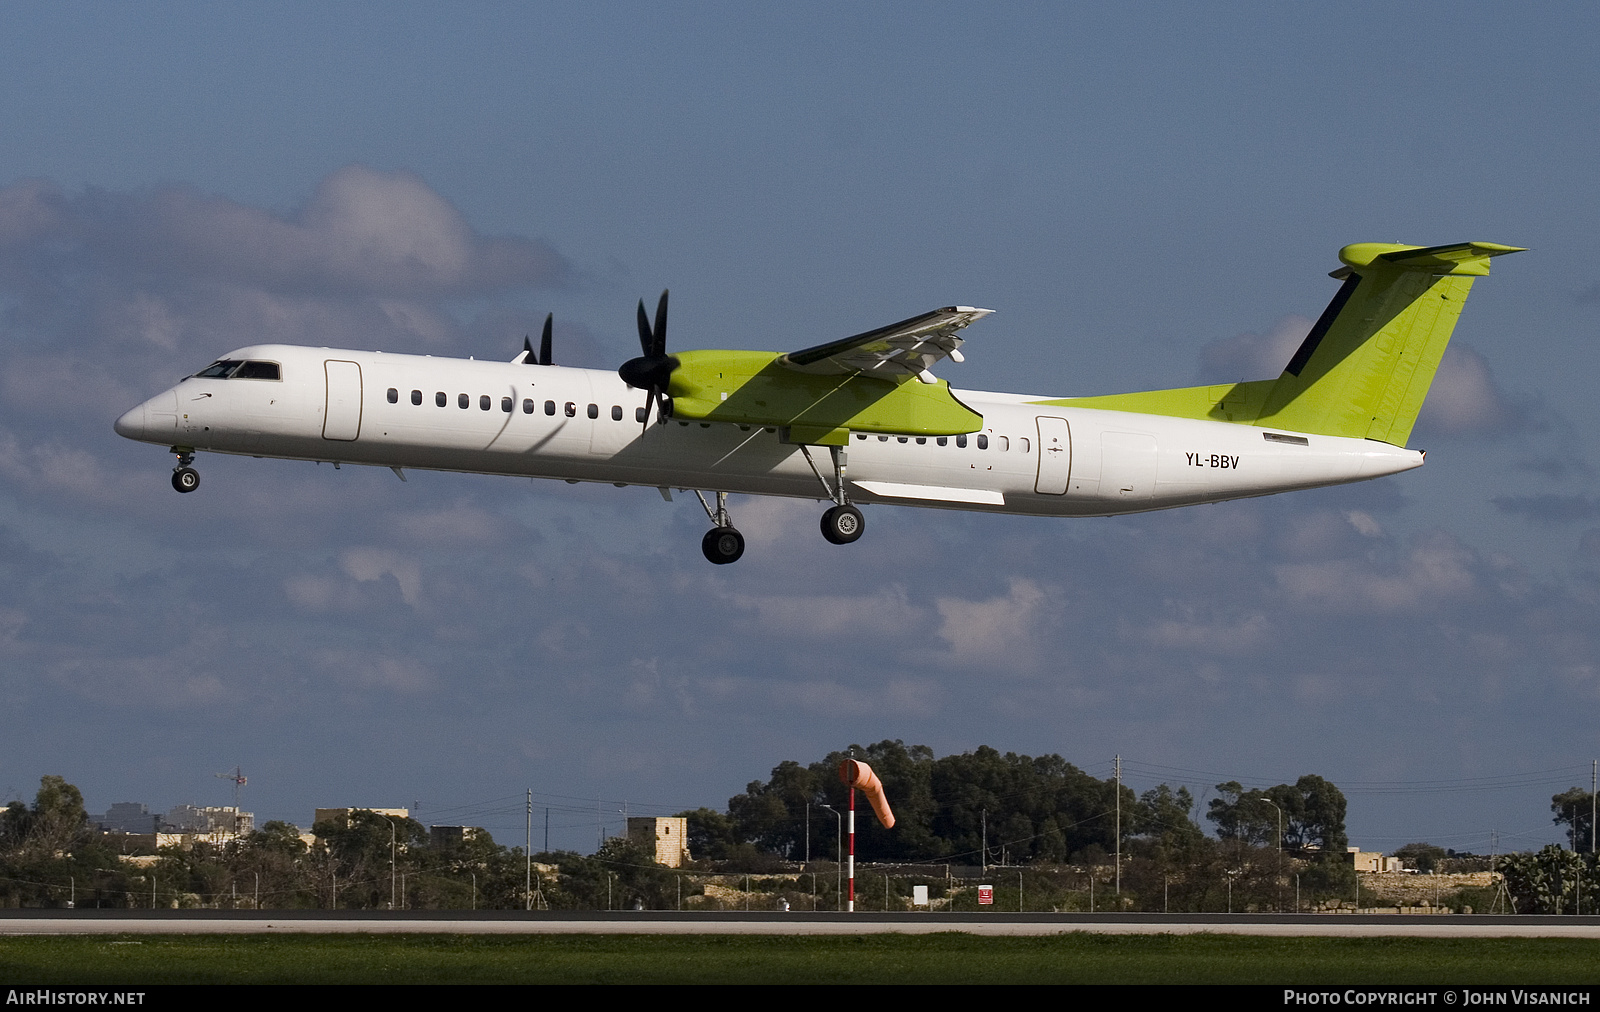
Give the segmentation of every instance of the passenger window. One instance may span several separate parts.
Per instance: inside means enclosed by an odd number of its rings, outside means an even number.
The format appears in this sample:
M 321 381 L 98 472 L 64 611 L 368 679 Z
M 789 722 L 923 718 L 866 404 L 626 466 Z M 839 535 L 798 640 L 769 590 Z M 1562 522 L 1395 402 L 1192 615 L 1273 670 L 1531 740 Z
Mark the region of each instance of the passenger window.
M 1030 442 L 1028 438 L 1024 437 L 1019 437 L 1019 447 L 1021 452 L 1025 454 L 1030 451 Z
M 979 434 L 977 438 L 977 445 L 978 449 L 983 450 L 987 449 L 989 444 L 988 437 L 986 434 Z
M 399 396 L 397 388 L 388 388 L 387 393 L 387 401 L 392 404 L 398 403 Z
M 621 421 L 623 417 L 623 409 L 619 406 L 614 405 L 611 410 L 611 416 L 614 421 Z
M 936 441 L 937 445 L 942 446 L 948 445 L 948 441 L 947 437 L 940 436 L 942 437 L 937 437 Z
M 554 416 L 556 412 L 556 403 L 552 400 L 546 400 L 544 407 L 544 413 L 548 416 Z
M 437 406 L 442 408 L 447 405 L 447 394 L 441 391 L 436 393 L 435 401 Z
M 880 435 L 876 438 L 882 442 L 887 442 L 889 437 L 885 435 Z
M 524 414 L 532 414 L 535 410 L 535 402 L 531 399 L 524 399 L 522 403 L 522 409 Z
M 501 410 L 505 413 L 510 413 L 513 411 L 514 403 L 512 397 L 506 396 L 501 398 Z
M 576 417 L 576 406 L 574 402 L 566 402 L 564 406 L 564 413 L 566 417 Z
M 590 419 L 597 419 L 599 415 L 598 405 L 591 403 L 587 407 L 587 417 Z
M 647 408 L 643 407 L 635 408 L 635 421 L 642 424 L 647 420 Z
M 487 411 L 491 409 L 491 398 L 487 395 L 480 395 L 479 402 L 479 406 L 481 410 Z
M 422 404 L 423 396 L 421 390 L 414 389 L 411 393 L 411 403 L 416 406 L 420 406 Z
M 861 441 L 865 441 L 867 438 L 866 434 L 861 434 L 856 434 L 856 438 Z
M 470 405 L 470 396 L 464 393 L 460 393 L 458 396 L 458 405 L 460 409 L 467 409 Z
M 916 443 L 919 445 L 926 445 L 926 437 L 916 437 Z
M 959 448 L 965 448 L 967 445 L 967 436 L 964 434 L 956 436 L 956 446 Z
M 898 442 L 903 444 L 908 442 L 908 438 L 903 436 L 899 436 L 901 437 L 896 437 Z
M 1009 438 L 1003 435 L 996 435 L 996 448 L 1001 452 L 1007 452 L 1009 449 Z

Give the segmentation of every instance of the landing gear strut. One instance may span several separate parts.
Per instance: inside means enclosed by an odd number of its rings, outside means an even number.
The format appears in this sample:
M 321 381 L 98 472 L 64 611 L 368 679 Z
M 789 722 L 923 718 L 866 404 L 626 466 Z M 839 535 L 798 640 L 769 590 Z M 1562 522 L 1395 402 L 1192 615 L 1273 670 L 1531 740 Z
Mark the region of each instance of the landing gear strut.
M 696 489 L 696 494 L 714 526 L 702 539 L 702 551 L 706 559 L 714 564 L 725 565 L 737 561 L 744 551 L 744 538 L 732 525 L 726 504 L 727 492 L 716 492 L 716 509 L 712 508 L 700 491 Z
M 192 451 L 184 450 L 176 450 L 177 458 L 177 464 L 173 471 L 171 481 L 172 486 L 178 493 L 188 493 L 194 491 L 200 485 L 200 474 L 191 466 L 196 456 Z
M 860 538 L 864 530 L 864 518 L 860 510 L 850 502 L 846 489 L 847 451 L 845 447 L 829 446 L 834 472 L 834 481 L 831 486 L 821 473 L 806 446 L 802 443 L 801 450 L 828 496 L 836 504 L 824 513 L 821 519 L 821 530 L 824 538 L 832 544 L 843 545 L 852 543 Z

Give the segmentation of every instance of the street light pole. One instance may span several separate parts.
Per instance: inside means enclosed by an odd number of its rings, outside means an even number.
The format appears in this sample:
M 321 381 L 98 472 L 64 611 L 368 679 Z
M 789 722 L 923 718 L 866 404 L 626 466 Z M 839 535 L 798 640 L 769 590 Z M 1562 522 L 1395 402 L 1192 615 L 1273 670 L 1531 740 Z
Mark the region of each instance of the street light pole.
M 1281 808 L 1264 797 L 1260 799 L 1265 803 L 1274 808 L 1278 816 L 1278 834 L 1277 838 L 1278 848 L 1278 867 L 1276 879 L 1278 912 L 1281 912 L 1282 864 L 1282 824 L 1283 814 Z
M 818 803 L 817 807 L 828 810 L 836 815 L 836 910 L 840 901 L 839 897 L 842 893 L 842 815 L 830 805 L 822 803 Z

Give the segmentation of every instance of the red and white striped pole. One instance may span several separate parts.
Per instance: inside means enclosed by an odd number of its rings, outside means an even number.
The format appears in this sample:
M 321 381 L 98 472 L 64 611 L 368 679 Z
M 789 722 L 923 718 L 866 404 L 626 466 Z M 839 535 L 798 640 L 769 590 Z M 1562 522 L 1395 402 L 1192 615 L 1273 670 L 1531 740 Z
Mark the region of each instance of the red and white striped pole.
M 848 825 L 849 845 L 848 870 L 848 891 L 847 912 L 854 912 L 854 867 L 855 845 L 855 804 L 856 790 L 852 786 L 849 791 Z
M 856 791 L 858 787 L 865 792 L 881 824 L 888 830 L 895 826 L 895 818 L 888 804 L 881 782 L 866 763 L 847 759 L 840 763 L 839 774 L 841 780 L 849 789 L 849 886 L 847 911 L 853 912 L 854 908 L 855 809 Z

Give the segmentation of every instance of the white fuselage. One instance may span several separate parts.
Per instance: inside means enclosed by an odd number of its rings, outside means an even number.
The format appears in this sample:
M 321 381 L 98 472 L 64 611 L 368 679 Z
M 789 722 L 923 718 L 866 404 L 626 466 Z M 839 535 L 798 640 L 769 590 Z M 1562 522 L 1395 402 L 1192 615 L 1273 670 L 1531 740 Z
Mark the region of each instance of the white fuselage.
M 124 414 L 115 429 L 128 438 L 182 448 L 254 456 L 820 499 L 829 497 L 799 446 L 783 443 L 776 428 L 669 420 L 640 431 L 645 396 L 610 371 L 276 345 L 243 348 L 227 357 L 280 363 L 281 379 L 189 379 Z M 1376 441 L 1274 431 L 1250 425 L 1031 403 L 1043 397 L 956 390 L 957 398 L 984 418 L 982 430 L 965 437 L 852 435 L 846 457 L 851 500 L 1034 515 L 1083 516 L 1121 514 L 1363 480 L 1408 470 L 1424 462 L 1421 453 Z M 812 449 L 816 466 L 832 481 L 830 454 Z

